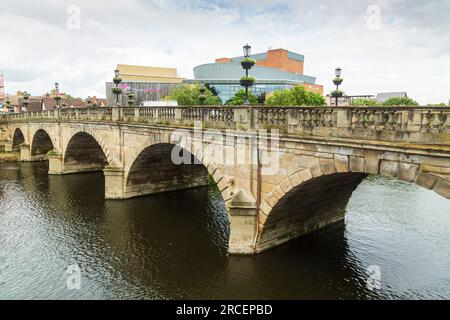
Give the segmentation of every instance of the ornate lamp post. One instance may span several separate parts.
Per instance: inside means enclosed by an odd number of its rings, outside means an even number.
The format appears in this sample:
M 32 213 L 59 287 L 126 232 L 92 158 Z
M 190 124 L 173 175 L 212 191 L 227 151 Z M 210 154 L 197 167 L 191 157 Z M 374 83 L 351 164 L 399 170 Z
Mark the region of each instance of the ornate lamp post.
M 10 104 L 11 105 L 10 97 L 8 95 L 6 98 L 5 104 L 6 103 L 8 111 L 8 113 L 11 113 L 12 112 L 11 108 Z
M 132 91 L 130 90 L 127 95 L 128 99 L 128 103 L 129 107 L 132 107 L 133 106 L 135 102 L 134 99 L 134 95 Z
M 336 78 L 333 81 L 333 82 L 336 86 L 336 90 L 331 93 L 332 97 L 334 97 L 336 102 L 336 106 L 338 106 L 338 102 L 339 98 L 343 96 L 343 92 L 340 90 L 339 91 L 339 87 L 342 83 L 343 82 L 343 78 L 341 78 L 341 74 L 342 70 L 341 68 L 336 68 L 335 73 Z
M 93 107 L 92 106 L 92 99 L 89 95 L 86 99 L 88 109 L 89 108 Z
M 251 46 L 247 44 L 243 47 L 244 54 L 244 58 L 241 62 L 242 67 L 245 71 L 245 76 L 240 79 L 240 82 L 241 86 L 245 87 L 245 96 L 244 105 L 249 105 L 250 103 L 248 97 L 248 88 L 254 85 L 255 80 L 253 77 L 249 77 L 249 70 L 255 65 L 255 61 L 250 57 L 251 53 Z
M 118 76 L 120 75 L 120 71 L 117 69 L 113 72 L 115 72 L 115 78 L 114 76 L 113 81 L 116 86 L 112 90 L 113 94 L 117 95 L 116 96 L 116 105 L 119 105 L 119 96 L 122 92 L 122 90 L 119 86 L 122 81 L 122 79 Z
M 56 104 L 55 108 L 58 109 L 59 109 L 59 102 L 61 99 L 61 97 L 59 95 L 59 83 L 57 82 L 55 82 L 55 95 L 54 99 Z
M 206 101 L 206 97 L 205 92 L 206 92 L 206 88 L 203 83 L 202 83 L 199 89 L 199 95 L 198 97 L 200 105 L 204 105 L 205 101 Z
M 30 96 L 30 94 L 29 94 L 25 91 L 23 94 L 22 113 L 23 112 L 27 112 L 28 109 L 27 109 L 30 102 L 28 100 Z

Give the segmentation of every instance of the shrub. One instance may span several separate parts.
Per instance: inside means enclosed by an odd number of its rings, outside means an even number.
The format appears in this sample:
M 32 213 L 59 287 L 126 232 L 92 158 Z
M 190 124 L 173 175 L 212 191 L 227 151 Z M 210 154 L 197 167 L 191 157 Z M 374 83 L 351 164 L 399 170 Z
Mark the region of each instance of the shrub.
M 351 103 L 352 106 L 379 106 L 380 104 L 375 100 L 364 98 L 358 98 L 354 100 Z
M 285 90 L 278 90 L 274 92 L 271 96 L 267 98 L 265 104 L 269 106 L 321 106 L 325 105 L 325 98 L 322 96 L 320 94 L 308 91 L 302 86 L 297 86 L 293 88 Z
M 388 99 L 382 104 L 385 106 L 418 106 L 418 103 L 414 100 L 410 98 L 406 97 L 394 97 L 389 99 Z
M 201 104 L 210 105 L 217 105 L 221 104 L 220 97 L 215 96 L 207 87 L 204 93 L 200 94 L 200 84 L 195 84 L 191 85 L 184 85 L 173 89 L 167 96 L 162 99 L 165 100 L 173 100 L 177 101 L 178 105 L 182 106 L 197 105 L 201 105 L 200 101 L 199 96 L 203 95 L 205 99 Z
M 236 92 L 236 93 L 231 99 L 226 102 L 227 105 L 243 105 L 245 100 L 245 90 L 243 89 Z M 249 103 L 253 105 L 258 104 L 258 97 L 249 91 L 248 93 Z

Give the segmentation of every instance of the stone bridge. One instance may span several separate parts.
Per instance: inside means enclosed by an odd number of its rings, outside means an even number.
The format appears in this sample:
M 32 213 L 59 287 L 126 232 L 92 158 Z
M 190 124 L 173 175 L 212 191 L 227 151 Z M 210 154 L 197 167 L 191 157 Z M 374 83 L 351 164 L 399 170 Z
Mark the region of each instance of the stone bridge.
M 208 184 L 208 176 L 212 177 L 221 193 L 227 210 L 230 224 L 229 253 L 248 254 L 258 253 L 298 237 L 343 220 L 346 206 L 353 192 L 367 175 L 382 175 L 417 184 L 450 199 L 450 108 L 410 107 L 341 107 L 337 108 L 319 107 L 203 107 L 69 109 L 9 115 L 0 118 L 0 137 L 6 151 L 20 151 L 21 161 L 49 160 L 49 175 L 72 174 L 102 170 L 105 178 L 105 198 L 115 200 L 202 186 Z

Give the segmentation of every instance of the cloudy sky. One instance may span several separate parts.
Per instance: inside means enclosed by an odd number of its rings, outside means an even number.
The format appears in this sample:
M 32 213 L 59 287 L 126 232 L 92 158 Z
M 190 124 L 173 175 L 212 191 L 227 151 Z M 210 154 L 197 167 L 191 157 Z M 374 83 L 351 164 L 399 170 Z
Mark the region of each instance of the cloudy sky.
M 36 95 L 49 91 L 55 81 L 60 82 L 62 90 L 75 96 L 105 96 L 105 82 L 111 79 L 117 63 L 157 66 L 176 67 L 181 77 L 193 78 L 193 66 L 213 61 L 218 57 L 241 55 L 243 45 L 247 42 L 251 44 L 254 52 L 262 52 L 270 48 L 284 48 L 306 55 L 305 73 L 317 77 L 317 83 L 325 85 L 326 93 L 332 89 L 331 79 L 336 66 L 341 66 L 345 80 L 343 88 L 347 94 L 373 94 L 386 91 L 405 91 L 421 103 L 447 102 L 450 98 L 450 0 L 294 0 L 290 1 L 264 0 L 155 0 L 151 1 L 137 0 L 118 1 L 66 0 L 0 0 L 0 68 L 6 77 L 6 92 L 14 93 L 18 90 L 26 90 Z

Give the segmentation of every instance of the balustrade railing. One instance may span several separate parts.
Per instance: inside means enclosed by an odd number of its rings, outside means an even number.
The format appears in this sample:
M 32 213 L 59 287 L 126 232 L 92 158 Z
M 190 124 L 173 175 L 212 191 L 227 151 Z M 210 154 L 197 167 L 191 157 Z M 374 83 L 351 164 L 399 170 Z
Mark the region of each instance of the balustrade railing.
M 189 107 L 139 107 L 135 108 L 125 107 L 101 108 L 70 108 L 55 110 L 0 115 L 0 120 L 6 121 L 13 120 L 19 121 L 24 120 L 29 121 L 46 119 L 56 121 L 66 120 L 71 121 L 81 120 L 85 121 L 130 122 L 171 125 L 192 125 L 196 121 L 206 122 L 219 128 L 252 128 L 277 127 L 291 133 L 302 132 L 316 133 L 321 129 L 345 129 L 356 132 L 363 130 L 382 130 L 412 132 L 450 132 L 450 107 L 277 107 L 255 106 L 251 107 L 241 106 L 237 107 L 225 106 L 191 106 Z

